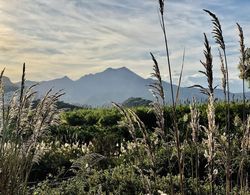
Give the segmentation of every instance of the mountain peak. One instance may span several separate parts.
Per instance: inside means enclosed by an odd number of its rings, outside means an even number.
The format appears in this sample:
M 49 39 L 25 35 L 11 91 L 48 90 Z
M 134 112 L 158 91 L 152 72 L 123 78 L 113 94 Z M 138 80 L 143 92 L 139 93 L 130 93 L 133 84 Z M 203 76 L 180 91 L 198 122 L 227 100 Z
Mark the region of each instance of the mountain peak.
M 67 76 L 64 76 L 62 77 L 54 80 L 65 81 L 73 81 Z
M 72 80 L 67 76 L 65 76 L 61 78 L 64 80 Z
M 53 80 L 40 82 L 40 85 L 35 88 L 39 95 L 43 95 L 46 92 L 53 87 L 55 91 L 63 89 L 66 94 L 62 98 L 63 101 L 72 103 L 77 104 L 86 104 L 94 106 L 99 106 L 112 102 L 110 101 L 118 102 L 122 102 L 127 99 L 131 97 L 139 97 L 145 99 L 152 100 L 153 98 L 152 94 L 148 90 L 148 85 L 155 81 L 151 79 L 145 79 L 141 77 L 129 69 L 125 67 L 121 67 L 119 68 L 108 68 L 101 72 L 93 74 L 86 75 L 75 81 L 66 76 Z M 180 101 L 185 101 L 183 100 L 189 99 L 193 96 L 197 98 L 197 100 L 201 100 L 207 98 L 201 94 L 198 89 L 194 89 L 184 88 L 180 87 Z M 163 82 L 165 92 L 170 90 L 170 84 L 166 82 Z M 219 90 L 216 97 L 223 98 L 223 92 Z M 169 97 L 166 97 L 166 104 L 170 101 Z M 177 91 L 177 86 L 174 85 L 174 91 Z
M 124 71 L 133 72 L 131 70 L 126 67 L 120 67 L 122 68 L 118 68 L 117 70 Z
M 138 75 L 137 74 L 126 67 L 114 68 L 108 67 L 110 68 L 108 68 L 102 72 L 96 74 L 97 77 L 97 75 L 102 76 L 100 75 L 105 76 L 106 76 L 114 78 L 118 78 L 117 77 L 121 79 L 121 78 L 126 79 L 133 79 L 131 80 L 136 79 L 136 80 L 139 79 L 144 79 Z
M 104 73 L 115 75 L 119 74 L 120 75 L 127 76 L 131 76 L 139 78 L 139 77 L 142 78 L 134 72 L 129 69 L 126 67 L 121 67 L 119 68 L 108 68 L 102 72 L 101 73 L 101 74 Z
M 116 68 L 112 68 L 110 67 L 103 71 L 104 72 L 112 72 L 123 71 L 132 72 L 132 71 L 128 69 L 129 68 L 122 66 L 124 67 Z
M 86 79 L 90 79 L 104 77 L 114 77 L 112 76 L 116 77 L 117 75 L 124 76 L 132 76 L 133 74 L 133 77 L 139 77 L 138 75 L 127 68 L 126 67 L 114 68 L 110 67 L 104 70 L 104 71 L 93 74 L 88 74 L 83 76 L 79 79 L 76 81 L 80 81 Z

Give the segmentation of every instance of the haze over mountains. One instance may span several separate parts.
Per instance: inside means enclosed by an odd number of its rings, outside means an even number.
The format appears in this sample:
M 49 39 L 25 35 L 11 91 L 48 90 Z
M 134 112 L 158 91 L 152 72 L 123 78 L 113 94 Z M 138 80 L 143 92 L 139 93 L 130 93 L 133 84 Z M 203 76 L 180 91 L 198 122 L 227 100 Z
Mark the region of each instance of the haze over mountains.
M 115 69 L 109 68 L 102 72 L 94 74 L 89 74 L 84 76 L 79 79 L 74 81 L 67 77 L 67 76 L 53 80 L 45 81 L 40 82 L 36 89 L 38 92 L 38 96 L 41 96 L 45 93 L 50 89 L 53 88 L 54 92 L 63 89 L 65 94 L 61 99 L 62 101 L 73 104 L 82 105 L 98 106 L 109 105 L 112 101 L 120 103 L 131 97 L 139 97 L 150 100 L 153 100 L 153 97 L 149 89 L 148 85 L 152 83 L 154 79 L 144 79 L 125 67 Z M 206 96 L 200 93 L 198 89 L 184 87 L 180 87 L 180 101 L 186 101 L 187 99 L 191 100 L 193 96 L 196 97 L 198 101 L 206 99 Z M 170 102 L 170 84 L 166 82 L 163 83 L 167 102 Z M 18 83 L 14 84 L 7 78 L 5 78 L 6 84 L 8 84 L 8 87 L 13 89 L 13 90 L 17 88 Z M 222 99 L 224 96 L 222 90 L 216 90 L 215 94 L 216 98 Z M 37 82 L 31 81 L 27 81 L 26 84 L 28 86 Z M 235 98 L 240 98 L 240 94 L 235 94 Z M 174 91 L 177 91 L 177 86 L 174 85 Z M 250 95 L 248 93 L 248 98 Z

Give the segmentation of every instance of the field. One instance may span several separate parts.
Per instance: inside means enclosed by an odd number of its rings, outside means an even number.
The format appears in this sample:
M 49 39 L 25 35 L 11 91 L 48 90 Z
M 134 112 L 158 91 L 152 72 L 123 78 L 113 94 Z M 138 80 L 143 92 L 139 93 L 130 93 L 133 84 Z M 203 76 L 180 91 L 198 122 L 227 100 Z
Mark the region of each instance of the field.
M 161 74 L 156 57 L 151 53 L 153 68 L 152 76 L 155 82 L 149 86 L 155 99 L 149 106 L 127 107 L 113 102 L 113 108 L 79 108 L 75 107 L 65 108 L 63 104 L 59 107 L 57 103 L 64 94 L 60 91 L 54 94 L 50 89 L 40 101 L 36 99 L 35 85 L 27 88 L 25 84 L 26 76 L 25 64 L 23 64 L 22 82 L 20 88 L 8 102 L 5 97 L 3 78 L 4 69 L 0 76 L 0 194 L 53 194 L 181 194 L 249 194 L 250 164 L 250 102 L 245 97 L 245 82 L 249 80 L 250 66 L 250 58 L 249 49 L 245 47 L 243 31 L 240 25 L 236 25 L 239 35 L 240 60 L 239 65 L 239 74 L 242 81 L 242 100 L 233 101 L 230 95 L 230 79 L 228 73 L 227 49 L 220 22 L 216 15 L 208 10 L 203 10 L 211 18 L 213 27 L 212 31 L 215 41 L 219 48 L 218 55 L 221 63 L 222 87 L 225 97 L 221 100 L 214 99 L 215 89 L 213 82 L 213 58 L 209 39 L 204 32 L 204 58 L 201 62 L 200 72 L 207 80 L 207 86 L 195 85 L 191 87 L 199 88 L 201 92 L 207 95 L 207 102 L 199 103 L 194 97 L 190 104 L 180 104 L 178 100 L 179 90 L 175 95 L 173 88 L 168 94 L 164 94 Z M 169 83 L 173 86 L 169 48 L 164 16 L 165 12 L 165 5 L 163 0 L 159 0 L 159 15 L 166 51 L 166 60 L 169 73 Z M 179 82 L 180 87 L 183 71 L 185 55 L 184 50 Z M 170 96 L 172 101 L 170 105 L 165 104 L 165 96 Z
M 176 148 L 172 137 L 174 137 L 172 129 L 171 114 L 171 107 L 165 107 L 164 112 L 166 123 L 166 132 L 168 132 L 168 142 L 164 143 L 158 135 L 156 118 L 151 108 L 147 107 L 138 107 L 131 110 L 139 117 L 139 119 L 146 127 L 139 127 L 138 124 L 126 124 L 124 116 L 119 113 L 116 109 L 80 109 L 63 113 L 61 117 L 61 124 L 51 128 L 49 138 L 45 147 L 47 151 L 39 164 L 36 165 L 31 173 L 31 180 L 39 179 L 44 180 L 46 176 L 51 175 L 38 189 L 38 194 L 53 191 L 53 193 L 66 192 L 69 194 L 80 194 L 104 192 L 114 194 L 143 194 L 149 191 L 157 191 L 177 193 L 180 189 L 178 173 L 178 160 Z M 194 110 L 190 111 L 190 107 L 187 105 L 177 106 L 178 125 L 180 129 L 180 137 L 184 179 L 184 188 L 186 194 L 209 194 L 210 185 L 207 179 L 209 174 L 207 166 L 208 162 L 206 154 L 207 146 L 206 140 L 207 136 L 206 132 L 203 128 L 207 123 L 207 106 L 203 104 L 196 107 L 199 114 L 199 125 L 201 126 L 194 130 Z M 249 160 L 247 156 L 242 156 L 242 144 L 248 144 L 243 141 L 242 116 L 243 103 L 233 103 L 230 105 L 232 132 L 231 145 L 232 171 L 231 180 L 234 193 L 237 193 L 240 180 L 239 176 L 241 163 L 244 167 L 245 180 L 249 171 Z M 225 186 L 225 156 L 226 138 L 222 127 L 226 125 L 225 116 L 225 103 L 218 102 L 215 105 L 216 120 L 219 125 L 216 135 L 216 144 L 214 162 L 214 187 L 217 194 L 224 194 Z M 133 125 L 135 132 L 130 134 L 126 125 Z M 250 107 L 249 102 L 247 104 L 247 111 Z

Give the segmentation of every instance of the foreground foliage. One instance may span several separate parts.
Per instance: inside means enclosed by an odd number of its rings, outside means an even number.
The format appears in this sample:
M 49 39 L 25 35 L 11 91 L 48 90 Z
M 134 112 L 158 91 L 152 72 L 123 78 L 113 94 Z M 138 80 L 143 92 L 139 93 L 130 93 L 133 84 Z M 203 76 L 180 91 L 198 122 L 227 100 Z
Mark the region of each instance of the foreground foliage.
M 148 152 L 148 147 L 144 140 L 140 127 L 135 125 L 136 139 L 134 140 L 124 122 L 125 118 L 114 109 L 79 109 L 61 114 L 61 124 L 51 129 L 52 136 L 48 139 L 47 152 L 38 165 L 34 167 L 32 179 L 40 180 L 45 180 L 37 186 L 35 192 L 38 194 L 81 194 L 104 193 L 108 192 L 112 194 L 144 194 L 150 191 L 157 191 L 178 193 L 180 189 L 178 178 L 176 149 L 173 142 L 168 142 L 167 148 L 154 130 L 157 126 L 155 118 L 150 107 L 140 107 L 132 109 L 147 126 L 145 126 L 151 145 L 151 150 L 154 154 L 155 162 L 154 166 L 152 166 L 151 156 Z M 187 105 L 177 106 L 178 123 L 180 128 L 180 138 L 183 142 L 182 147 L 184 173 L 184 186 L 185 194 L 206 193 L 210 192 L 209 182 L 207 179 L 207 164 L 206 149 L 204 140 L 206 136 L 206 132 L 201 127 L 206 125 L 207 121 L 206 113 L 207 107 L 205 104 L 196 105 L 196 109 L 199 113 L 200 126 L 195 138 L 193 136 L 192 115 L 194 111 Z M 233 131 L 231 152 L 233 159 L 233 168 L 232 181 L 235 191 L 239 192 L 238 184 L 239 178 L 237 172 L 242 160 L 242 139 L 243 135 L 242 122 L 242 103 L 232 103 L 230 107 Z M 215 159 L 214 178 L 214 187 L 217 194 L 224 194 L 225 181 L 224 176 L 224 161 L 225 152 L 224 148 L 219 148 L 225 144 L 226 139 L 222 130 L 220 135 L 216 138 L 218 142 Z M 226 124 L 225 117 L 225 105 L 222 101 L 215 104 L 216 122 L 219 130 Z M 166 129 L 170 132 L 169 139 L 171 139 L 171 125 L 170 119 L 171 109 L 165 106 L 164 113 L 166 120 Z M 249 144 L 248 151 L 244 156 L 245 173 L 250 172 L 249 161 Z M 250 105 L 248 102 L 246 110 L 250 111 Z M 87 156 L 92 154 L 92 159 Z M 153 171 L 157 175 L 152 175 Z
M 2 80 L 4 71 L 3 70 L 0 76 L 0 105 L 1 109 L 0 118 L 0 194 L 26 194 L 28 177 L 34 163 L 37 163 L 45 152 L 44 149 L 44 144 L 40 140 L 44 137 L 49 126 L 53 122 L 56 112 L 55 103 L 61 95 L 60 93 L 53 94 L 49 91 L 42 100 L 39 101 L 36 106 L 33 106 L 33 102 L 36 93 L 32 90 L 34 86 L 26 89 L 24 84 L 25 80 L 25 63 L 23 66 L 23 73 L 20 91 L 17 91 L 9 101 L 6 101 L 5 97 L 4 86 Z
M 62 113 L 58 124 L 47 129 L 53 121 L 55 111 L 55 104 L 60 94 L 50 95 L 50 91 L 46 94 L 44 99 L 34 105 L 32 87 L 25 91 L 24 82 L 24 70 L 20 92 L 5 106 L 4 95 L 1 84 L 1 102 L 0 173 L 0 194 L 135 194 L 249 194 L 250 150 L 250 127 L 249 102 L 246 101 L 244 84 L 249 66 L 246 60 L 246 52 L 242 28 L 237 24 L 239 32 L 241 53 L 240 62 L 241 73 L 243 80 L 243 103 L 236 103 L 231 101 L 230 93 L 228 64 L 224 39 L 220 22 L 216 15 L 207 10 L 203 10 L 212 18 L 214 40 L 219 47 L 222 75 L 222 86 L 225 97 L 224 102 L 217 102 L 214 98 L 213 73 L 213 59 L 211 47 L 207 36 L 204 32 L 204 54 L 205 60 L 201 61 L 204 70 L 200 71 L 207 79 L 208 86 L 193 85 L 201 90 L 207 97 L 207 104 L 198 105 L 194 99 L 191 105 L 178 105 L 179 90 L 184 64 L 185 50 L 183 56 L 182 65 L 177 92 L 174 94 L 167 35 L 164 18 L 165 0 L 159 0 L 160 25 L 163 31 L 167 63 L 170 80 L 172 103 L 171 107 L 165 107 L 165 98 L 159 66 L 155 56 L 151 53 L 154 71 L 152 75 L 155 80 L 149 86 L 156 101 L 150 103 L 150 107 L 126 108 L 113 102 L 115 109 L 80 109 Z M 44 136 L 48 129 L 50 134 L 46 138 Z

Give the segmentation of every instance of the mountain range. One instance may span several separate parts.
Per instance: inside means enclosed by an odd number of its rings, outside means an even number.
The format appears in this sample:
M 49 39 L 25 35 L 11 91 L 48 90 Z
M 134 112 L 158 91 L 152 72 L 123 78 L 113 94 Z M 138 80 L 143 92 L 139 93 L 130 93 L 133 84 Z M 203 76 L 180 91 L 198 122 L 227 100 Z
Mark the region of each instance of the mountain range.
M 35 89 L 38 93 L 38 98 L 40 97 L 50 89 L 52 88 L 54 92 L 61 90 L 65 91 L 65 95 L 61 97 L 61 100 L 65 102 L 77 105 L 89 105 L 94 107 L 99 106 L 110 105 L 111 101 L 121 103 L 131 97 L 139 97 L 150 100 L 154 99 L 150 91 L 148 85 L 154 82 L 152 78 L 145 79 L 141 77 L 127 68 L 123 67 L 117 69 L 109 68 L 99 73 L 86 75 L 77 80 L 72 80 L 66 76 L 61 78 L 45 81 L 39 82 L 39 85 Z M 199 89 L 183 87 L 181 87 L 179 97 L 180 101 L 190 100 L 194 97 L 199 101 L 205 100 L 206 96 L 200 93 Z M 170 90 L 170 84 L 164 81 L 163 84 L 164 89 L 166 98 L 166 102 L 169 103 L 171 99 Z M 4 80 L 6 86 L 8 86 L 9 91 L 17 89 L 20 83 L 12 83 L 6 76 Z M 222 90 L 218 89 L 215 92 L 215 97 L 221 100 L 224 96 Z M 32 81 L 26 81 L 26 87 L 38 82 Z M 230 94 L 236 98 L 241 98 L 241 94 Z M 178 87 L 175 84 L 173 87 L 175 94 Z M 247 93 L 247 97 L 250 98 L 250 93 Z

